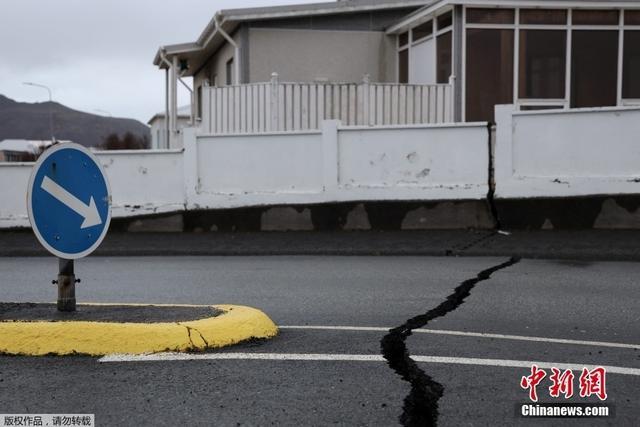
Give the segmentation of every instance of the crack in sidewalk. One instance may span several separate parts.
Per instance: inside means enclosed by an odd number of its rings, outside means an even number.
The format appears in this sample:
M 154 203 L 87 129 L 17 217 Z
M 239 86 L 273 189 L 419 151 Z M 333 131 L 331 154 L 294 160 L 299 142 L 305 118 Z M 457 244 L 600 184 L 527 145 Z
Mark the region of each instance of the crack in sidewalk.
M 200 331 L 195 328 L 179 323 L 181 322 L 176 322 L 176 324 L 183 327 L 187 329 L 188 337 L 189 340 L 191 344 L 191 348 L 195 350 L 196 349 L 200 349 L 193 341 L 191 336 L 191 332 L 192 330 L 196 332 L 200 337 L 205 344 L 205 347 L 208 347 L 209 345 L 208 341 L 206 340 Z
M 399 421 L 405 426 L 436 426 L 438 419 L 438 401 L 443 394 L 445 388 L 433 379 L 418 367 L 417 363 L 411 358 L 405 343 L 407 337 L 411 335 L 413 330 L 422 327 L 435 318 L 442 317 L 458 308 L 470 294 L 476 284 L 489 278 L 495 272 L 513 265 L 520 261 L 520 257 L 511 257 L 508 261 L 481 271 L 476 277 L 463 281 L 445 300 L 436 307 L 422 314 L 409 319 L 403 324 L 390 330 L 388 334 L 383 337 L 380 343 L 383 357 L 387 360 L 389 366 L 406 381 L 411 384 L 411 391 L 404 400 L 403 412 Z

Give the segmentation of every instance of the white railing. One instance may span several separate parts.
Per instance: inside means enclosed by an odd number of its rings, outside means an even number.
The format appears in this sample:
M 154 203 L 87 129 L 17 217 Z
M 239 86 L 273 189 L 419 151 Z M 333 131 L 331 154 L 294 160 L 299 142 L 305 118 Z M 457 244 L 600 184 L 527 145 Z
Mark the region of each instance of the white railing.
M 274 72 L 271 82 L 237 85 L 222 87 L 204 87 L 202 91 L 202 120 L 199 131 L 204 134 L 258 133 L 267 132 L 319 130 L 323 120 L 340 120 L 344 126 L 370 126 L 444 123 L 453 121 L 453 92 L 451 84 L 418 85 L 378 83 L 369 83 L 366 77 L 362 83 L 281 83 Z

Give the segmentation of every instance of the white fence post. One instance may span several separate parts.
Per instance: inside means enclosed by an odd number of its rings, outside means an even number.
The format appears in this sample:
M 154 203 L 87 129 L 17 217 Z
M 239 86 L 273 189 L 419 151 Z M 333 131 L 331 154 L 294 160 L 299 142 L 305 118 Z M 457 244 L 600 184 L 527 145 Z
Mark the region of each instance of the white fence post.
M 325 192 L 331 192 L 337 189 L 339 181 L 338 158 L 338 129 L 340 122 L 337 120 L 326 120 L 321 123 L 322 134 L 323 156 L 323 187 Z
M 197 145 L 197 137 L 195 128 L 183 128 L 183 135 L 184 153 L 183 162 L 184 184 L 185 204 L 187 209 L 196 202 L 199 191 L 199 179 Z
M 200 93 L 201 99 L 199 100 L 201 107 L 200 127 L 205 133 L 212 134 L 212 121 L 211 98 L 211 90 L 209 86 L 208 81 L 205 80 Z M 192 108 L 193 113 L 194 108 Z
M 448 96 L 449 108 L 449 113 L 450 115 L 446 121 L 451 122 L 455 122 L 455 102 L 456 80 L 456 76 L 452 74 L 449 78 L 449 92 Z
M 371 124 L 369 119 L 370 99 L 370 77 L 368 73 L 363 76 L 362 88 L 363 87 L 362 95 L 363 97 L 361 105 L 362 105 L 362 112 L 363 122 L 357 124 L 369 125 Z
M 278 73 L 275 72 L 271 74 L 270 89 L 270 115 L 271 131 L 281 130 L 278 127 Z
M 497 193 L 499 192 L 500 186 L 508 183 L 513 176 L 514 172 L 513 165 L 513 114 L 516 110 L 515 105 L 496 105 L 494 110 L 495 112 L 496 128 L 495 139 L 492 145 L 490 154 L 493 158 L 493 167 L 494 185 Z

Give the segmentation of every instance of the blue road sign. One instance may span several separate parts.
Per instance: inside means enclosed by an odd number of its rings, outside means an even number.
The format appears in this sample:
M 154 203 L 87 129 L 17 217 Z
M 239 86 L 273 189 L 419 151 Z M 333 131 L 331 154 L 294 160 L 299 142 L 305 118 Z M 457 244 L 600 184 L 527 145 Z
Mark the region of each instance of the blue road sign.
M 28 187 L 27 204 L 29 218 L 33 231 L 40 242 L 49 252 L 63 259 L 78 259 L 88 255 L 99 246 L 108 229 L 111 217 L 111 195 L 108 181 L 100 163 L 90 151 L 81 145 L 73 143 L 61 143 L 50 148 L 43 153 L 33 167 Z

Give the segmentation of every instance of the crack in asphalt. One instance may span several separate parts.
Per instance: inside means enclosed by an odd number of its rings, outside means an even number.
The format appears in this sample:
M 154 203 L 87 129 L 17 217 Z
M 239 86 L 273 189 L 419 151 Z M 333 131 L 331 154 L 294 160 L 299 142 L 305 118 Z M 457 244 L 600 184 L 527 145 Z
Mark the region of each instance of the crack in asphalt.
M 450 312 L 456 310 L 464 301 L 476 284 L 489 278 L 495 272 L 513 265 L 520 261 L 520 257 L 511 257 L 508 261 L 481 271 L 476 277 L 463 281 L 445 300 L 436 307 L 422 314 L 409 319 L 403 324 L 390 330 L 388 334 L 383 337 L 380 343 L 383 357 L 387 360 L 389 366 L 406 381 L 411 384 L 411 391 L 404 400 L 403 412 L 399 421 L 405 426 L 436 426 L 438 419 L 438 402 L 444 391 L 443 385 L 435 381 L 418 367 L 417 363 L 411 358 L 405 343 L 407 337 L 411 335 L 413 330 L 424 326 L 433 319 L 444 316 Z

